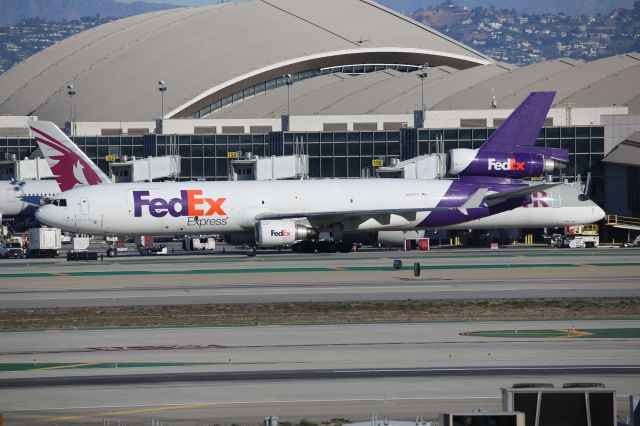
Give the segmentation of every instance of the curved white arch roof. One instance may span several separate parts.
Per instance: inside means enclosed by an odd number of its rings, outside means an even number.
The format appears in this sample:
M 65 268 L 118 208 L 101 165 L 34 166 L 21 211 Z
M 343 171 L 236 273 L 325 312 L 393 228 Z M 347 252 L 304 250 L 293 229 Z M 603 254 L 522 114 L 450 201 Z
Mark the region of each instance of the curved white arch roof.
M 0 76 L 0 113 L 22 115 L 33 114 L 45 119 L 61 122 L 69 118 L 69 99 L 66 93 L 67 83 L 76 87 L 77 119 L 83 121 L 131 121 L 152 119 L 160 114 L 160 95 L 157 90 L 157 80 L 166 80 L 168 88 L 164 101 L 166 116 L 187 116 L 211 100 L 287 72 L 296 72 L 334 64 L 381 62 L 385 60 L 416 64 L 427 62 L 434 66 L 446 65 L 461 69 L 492 62 L 490 58 L 425 26 L 369 0 L 256 0 L 247 2 L 178 9 L 152 13 L 121 19 L 81 33 L 38 53 Z
M 519 68 L 505 63 L 496 63 L 460 70 L 445 66 L 432 68 L 425 83 L 425 107 L 432 110 L 454 110 L 489 109 L 493 92 L 502 108 L 514 108 L 532 91 L 556 90 L 555 105 L 573 105 L 577 107 L 595 107 L 628 106 L 630 115 L 640 115 L 640 54 L 629 53 L 586 63 L 566 58 L 547 61 Z M 415 72 L 387 71 L 355 76 L 335 74 L 297 82 L 291 87 L 291 110 L 293 115 L 318 115 L 411 113 L 421 107 L 421 83 Z M 266 118 L 277 117 L 287 112 L 287 87 L 281 87 L 271 91 L 222 108 L 206 116 L 212 118 Z
M 489 94 L 493 90 L 498 101 L 503 108 L 514 108 L 532 91 L 543 91 L 552 90 L 557 92 L 554 102 L 555 105 L 573 105 L 580 107 L 628 106 L 630 115 L 640 114 L 640 53 L 629 53 L 587 62 L 583 62 L 565 58 L 542 62 L 519 68 L 485 80 L 465 89 L 454 92 L 447 98 L 433 105 L 433 109 L 472 109 L 480 107 L 486 107 Z

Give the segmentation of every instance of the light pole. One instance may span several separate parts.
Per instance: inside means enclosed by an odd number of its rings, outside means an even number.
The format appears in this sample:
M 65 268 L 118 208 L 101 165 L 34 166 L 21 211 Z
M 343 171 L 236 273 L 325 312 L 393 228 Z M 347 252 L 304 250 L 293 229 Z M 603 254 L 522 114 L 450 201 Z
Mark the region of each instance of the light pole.
M 421 81 L 421 103 L 422 121 L 424 127 L 425 113 L 425 101 L 424 84 L 424 80 L 427 78 L 429 65 L 428 63 L 425 63 L 422 68 L 418 75 Z
M 160 80 L 159 82 L 158 80 L 158 89 L 161 94 L 161 114 L 160 118 L 162 119 L 164 116 L 164 94 L 167 90 L 167 88 L 166 84 L 164 80 Z
M 290 116 L 290 88 L 293 84 L 293 81 L 292 74 L 287 74 L 283 77 L 285 77 L 285 83 L 287 86 L 287 116 Z
M 70 136 L 74 136 L 74 123 L 75 121 L 73 103 L 73 99 L 76 93 L 76 91 L 73 85 L 69 84 L 68 86 L 67 84 L 67 93 L 69 97 L 70 101 L 70 126 L 69 133 L 70 131 Z

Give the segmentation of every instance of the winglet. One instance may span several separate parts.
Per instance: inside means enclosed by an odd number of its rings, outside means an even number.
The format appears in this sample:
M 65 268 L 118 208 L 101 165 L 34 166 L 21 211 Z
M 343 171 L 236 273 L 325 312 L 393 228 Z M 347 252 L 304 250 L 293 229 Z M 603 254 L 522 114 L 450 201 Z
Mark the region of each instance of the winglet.
M 537 138 L 546 118 L 555 96 L 556 92 L 532 92 L 513 112 L 507 119 L 489 138 L 479 149 L 479 152 L 486 151 L 515 151 L 517 146 L 521 146 L 534 147 Z
M 56 179 L 61 191 L 69 190 L 77 186 L 92 185 L 107 183 L 112 183 L 109 179 L 54 123 L 46 121 L 33 121 L 29 126 Z

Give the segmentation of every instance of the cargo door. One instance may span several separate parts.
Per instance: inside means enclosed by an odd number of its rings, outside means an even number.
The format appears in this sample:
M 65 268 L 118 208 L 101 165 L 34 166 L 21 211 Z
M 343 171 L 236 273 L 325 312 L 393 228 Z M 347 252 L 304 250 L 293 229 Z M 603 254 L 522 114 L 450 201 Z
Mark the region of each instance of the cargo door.
M 80 200 L 80 210 L 82 215 L 88 215 L 89 213 L 89 203 L 87 197 L 81 197 Z

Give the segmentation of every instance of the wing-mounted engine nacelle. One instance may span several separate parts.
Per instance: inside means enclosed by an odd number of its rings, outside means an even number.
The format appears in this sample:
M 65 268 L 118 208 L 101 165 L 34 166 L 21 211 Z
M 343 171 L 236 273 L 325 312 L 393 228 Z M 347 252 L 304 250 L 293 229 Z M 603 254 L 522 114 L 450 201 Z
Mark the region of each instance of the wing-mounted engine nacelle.
M 255 241 L 258 245 L 265 246 L 279 246 L 290 245 L 297 241 L 311 239 L 315 237 L 316 233 L 314 229 L 306 225 L 296 223 L 290 220 L 261 220 L 256 225 Z
M 519 178 L 536 177 L 565 168 L 563 163 L 540 154 L 528 153 L 483 152 L 473 149 L 451 149 L 447 154 L 447 170 L 449 174 L 455 175 L 478 176 L 490 176 L 512 178 Z

